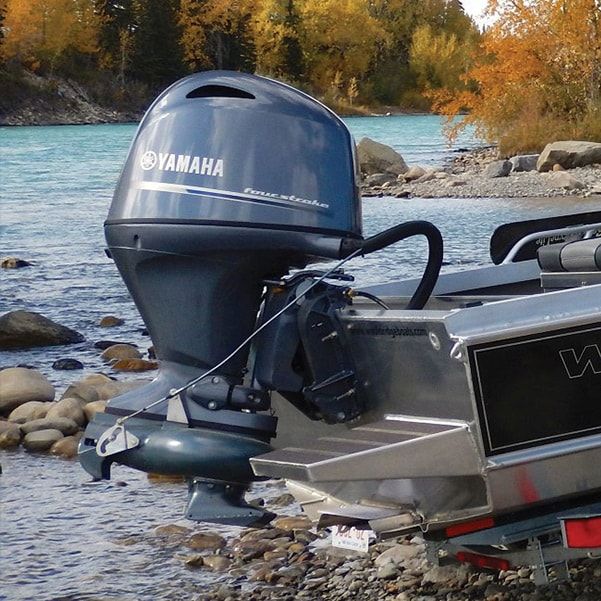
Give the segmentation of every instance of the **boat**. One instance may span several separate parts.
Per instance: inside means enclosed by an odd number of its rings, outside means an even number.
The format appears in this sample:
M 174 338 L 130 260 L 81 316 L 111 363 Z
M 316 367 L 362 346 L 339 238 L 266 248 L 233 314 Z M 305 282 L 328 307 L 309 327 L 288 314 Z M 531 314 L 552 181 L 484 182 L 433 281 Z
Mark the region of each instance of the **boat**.
M 547 578 L 548 568 L 601 547 L 601 410 L 598 395 L 601 373 L 601 211 L 501 225 L 491 239 L 491 264 L 458 273 L 441 273 L 444 240 L 435 225 L 424 221 L 403 222 L 371 237 L 363 238 L 356 145 L 342 120 L 319 102 L 288 85 L 253 75 L 220 71 L 191 75 L 160 94 L 141 121 L 117 186 L 105 226 L 108 254 L 114 261 L 150 333 L 160 365 L 158 376 L 150 383 L 115 398 L 89 424 L 78 448 L 81 464 L 95 478 L 109 478 L 113 462 L 148 472 L 185 475 L 190 485 L 185 515 L 192 520 L 259 527 L 269 523 L 273 515 L 243 498 L 252 481 L 281 477 L 304 510 L 318 525 L 372 530 L 380 539 L 420 531 L 437 558 L 443 551 L 480 566 L 505 568 L 519 561 L 537 565 L 540 582 Z M 356 289 L 343 267 L 349 261 L 416 236 L 429 243 L 422 277 Z M 328 259 L 332 266 L 319 270 L 311 267 Z

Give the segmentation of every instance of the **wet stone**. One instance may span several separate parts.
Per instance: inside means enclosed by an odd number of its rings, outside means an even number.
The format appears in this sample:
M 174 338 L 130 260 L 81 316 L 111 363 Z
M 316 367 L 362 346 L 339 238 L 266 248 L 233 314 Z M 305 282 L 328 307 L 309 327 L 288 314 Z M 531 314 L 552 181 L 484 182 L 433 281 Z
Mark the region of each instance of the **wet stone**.
M 94 347 L 100 350 L 105 350 L 112 346 L 124 344 L 122 341 L 106 340 L 101 340 L 94 343 Z M 135 348 L 135 345 L 131 344 L 127 345 Z
M 121 359 L 112 363 L 112 368 L 117 371 L 130 372 L 136 372 L 149 371 L 158 369 L 158 362 L 141 359 L 133 359 Z
M 0 260 L 0 268 L 7 269 L 18 269 L 31 266 L 33 265 L 29 262 L 25 260 L 16 257 L 7 257 Z
M 264 541 L 249 540 L 245 541 L 240 541 L 234 545 L 233 550 L 235 555 L 244 561 L 249 561 L 263 556 L 268 551 L 272 551 L 275 549 L 275 545 L 270 541 Z
M 105 362 L 109 362 L 113 360 L 134 359 L 141 359 L 142 355 L 133 345 L 121 343 L 118 343 L 107 348 L 102 352 L 101 357 Z
M 107 315 L 109 316 L 104 316 L 100 321 L 98 326 L 106 328 L 109 327 L 114 327 L 122 325 L 125 323 L 123 319 L 112 315 Z
M 154 535 L 159 537 L 168 538 L 183 538 L 189 536 L 191 532 L 191 529 L 186 527 L 175 524 L 169 524 L 165 525 L 159 526 L 154 530 Z
M 203 561 L 205 566 L 215 571 L 224 571 L 228 569 L 232 564 L 232 560 L 226 557 L 219 555 L 209 555 L 207 556 L 203 556 Z
M 259 540 L 266 540 L 273 539 L 281 537 L 287 533 L 285 530 L 278 528 L 266 528 L 264 529 L 255 529 L 247 530 L 241 535 L 239 539 L 240 541 Z
M 67 459 L 72 459 L 77 457 L 79 441 L 81 437 L 76 435 L 74 436 L 68 436 L 54 443 L 50 449 L 49 454 Z
M 191 535 L 185 543 L 186 546 L 195 550 L 214 551 L 225 547 L 226 543 L 225 539 L 218 534 L 212 533 L 199 532 Z
M 60 359 L 56 361 L 51 365 L 54 370 L 79 370 L 84 368 L 83 363 L 75 359 L 71 358 L 63 358 L 65 359 Z

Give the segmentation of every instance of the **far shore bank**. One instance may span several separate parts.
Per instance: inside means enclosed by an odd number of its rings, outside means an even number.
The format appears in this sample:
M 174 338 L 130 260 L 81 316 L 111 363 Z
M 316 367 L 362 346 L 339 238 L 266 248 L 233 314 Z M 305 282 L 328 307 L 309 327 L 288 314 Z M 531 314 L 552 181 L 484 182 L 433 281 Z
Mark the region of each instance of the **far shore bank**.
M 12 81 L 11 92 L 8 98 L 0 99 L 0 126 L 31 126 L 138 123 L 143 116 L 146 108 L 153 101 L 152 97 L 141 103 L 139 98 L 136 106 L 121 107 L 107 106 L 94 100 L 93 96 L 85 86 L 67 79 L 55 77 L 43 77 L 24 71 L 18 76 L 23 81 Z M 344 104 L 330 107 L 343 117 L 381 117 L 405 115 L 426 115 L 431 114 L 426 111 L 395 106 L 369 106 Z

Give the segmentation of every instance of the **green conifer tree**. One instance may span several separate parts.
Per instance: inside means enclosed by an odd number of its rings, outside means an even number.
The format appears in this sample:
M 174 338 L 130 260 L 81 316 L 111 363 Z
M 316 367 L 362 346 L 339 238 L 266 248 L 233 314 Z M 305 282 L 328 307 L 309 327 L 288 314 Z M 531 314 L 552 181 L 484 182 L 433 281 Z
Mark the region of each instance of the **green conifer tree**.
M 185 74 L 180 43 L 181 34 L 178 20 L 179 0 L 134 0 L 135 27 L 133 34 L 133 47 L 131 65 L 131 69 L 133 77 L 148 84 L 153 90 L 162 88 Z

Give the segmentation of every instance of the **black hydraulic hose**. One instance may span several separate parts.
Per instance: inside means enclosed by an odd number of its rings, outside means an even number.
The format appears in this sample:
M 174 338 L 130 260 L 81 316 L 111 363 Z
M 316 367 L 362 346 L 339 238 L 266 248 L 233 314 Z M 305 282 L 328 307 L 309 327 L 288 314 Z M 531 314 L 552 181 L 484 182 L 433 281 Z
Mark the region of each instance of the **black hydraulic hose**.
M 346 254 L 360 248 L 363 254 L 369 254 L 405 239 L 417 235 L 424 235 L 428 242 L 428 258 L 426 267 L 420 283 L 407 305 L 407 309 L 422 309 L 431 295 L 439 275 L 443 259 L 443 241 L 440 231 L 431 222 L 417 220 L 403 223 L 395 226 L 362 241 L 356 240 L 349 241 L 341 251 Z

